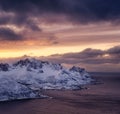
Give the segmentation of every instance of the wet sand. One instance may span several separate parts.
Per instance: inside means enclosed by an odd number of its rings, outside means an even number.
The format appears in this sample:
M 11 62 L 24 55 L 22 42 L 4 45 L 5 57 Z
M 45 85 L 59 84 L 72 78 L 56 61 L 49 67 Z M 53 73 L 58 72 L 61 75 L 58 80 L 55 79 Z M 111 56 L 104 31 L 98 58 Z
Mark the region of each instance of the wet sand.
M 92 73 L 93 77 L 102 82 L 103 84 L 96 85 L 92 85 L 86 86 L 89 88 L 77 91 L 55 91 L 57 90 L 44 91 L 43 93 L 48 95 L 52 97 L 51 99 L 49 98 L 45 99 L 25 100 L 20 101 L 4 102 L 0 102 L 0 114 L 120 114 L 120 73 Z

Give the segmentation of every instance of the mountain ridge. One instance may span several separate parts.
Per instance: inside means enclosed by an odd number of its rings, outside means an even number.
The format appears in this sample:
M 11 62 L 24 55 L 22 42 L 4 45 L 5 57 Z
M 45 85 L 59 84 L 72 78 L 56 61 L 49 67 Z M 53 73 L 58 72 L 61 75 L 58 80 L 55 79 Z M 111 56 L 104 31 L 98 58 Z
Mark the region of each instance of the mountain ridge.
M 28 98 L 37 98 L 42 96 L 43 97 L 41 93 L 38 92 L 42 89 L 57 89 L 62 90 L 60 89 L 68 90 L 81 89 L 81 86 L 92 83 L 93 80 L 89 74 L 89 73 L 86 72 L 84 68 L 77 67 L 73 66 L 73 67 L 69 69 L 64 67 L 60 64 L 57 64 L 46 61 L 41 61 L 33 58 L 31 59 L 26 59 L 20 60 L 10 65 L 6 63 L 5 64 L 1 63 L 0 66 L 0 81 L 1 79 L 0 86 L 1 84 L 0 91 L 0 101 L 5 100 L 10 100 Z M 8 88 L 9 85 L 9 90 Z

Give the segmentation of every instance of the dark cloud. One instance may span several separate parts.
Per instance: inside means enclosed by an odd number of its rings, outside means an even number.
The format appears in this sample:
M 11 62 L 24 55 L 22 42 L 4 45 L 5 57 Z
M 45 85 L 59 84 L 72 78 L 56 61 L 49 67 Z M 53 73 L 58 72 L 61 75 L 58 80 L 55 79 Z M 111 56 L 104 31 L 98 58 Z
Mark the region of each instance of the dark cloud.
M 103 55 L 103 51 L 95 49 L 87 48 L 89 49 L 85 49 L 84 51 L 77 53 L 71 53 L 65 54 L 61 57 L 66 58 L 81 58 L 85 59 L 86 58 L 90 58 L 97 57 Z
M 118 0 L 112 1 L 114 0 L 51 0 L 20 0 L 18 3 L 18 0 L 9 0 L 11 1 L 5 0 L 1 0 L 0 3 L 1 9 L 7 12 L 12 11 L 10 12 L 14 12 L 18 17 L 23 16 L 24 18 L 24 19 L 20 21 L 22 22 L 26 21 L 28 17 L 36 16 L 37 17 L 42 16 L 42 14 L 54 14 L 58 15 L 62 14 L 67 16 L 69 20 L 74 21 L 85 23 L 103 21 L 119 21 L 120 19 L 120 6 L 119 8 L 120 1 Z M 49 16 L 48 19 L 49 21 Z
M 35 22 L 31 20 L 29 20 L 25 21 L 27 23 L 24 23 L 26 27 L 31 29 L 33 31 L 37 31 L 41 32 L 42 30 Z M 24 22 L 24 21 L 23 21 L 23 22 Z
M 27 29 L 29 29 L 33 31 L 42 31 L 40 27 L 35 23 L 37 22 L 35 22 L 27 17 L 27 16 L 20 14 L 22 15 L 15 14 L 11 15 L 10 16 L 8 12 L 8 15 L 6 12 L 6 15 L 2 14 L 4 15 L 0 15 L 0 25 L 5 25 L 9 24 L 7 25 L 12 24 L 18 27 L 23 27 Z
M 0 40 L 5 41 L 3 40 L 8 41 L 13 41 L 22 40 L 23 38 L 24 37 L 20 34 L 15 33 L 14 31 L 8 28 L 0 28 Z
M 5 16 L 7 17 L 2 16 L 2 18 L 0 15 L 0 25 L 3 25 L 8 23 L 9 21 L 9 17 Z
M 26 31 L 31 30 L 31 32 L 36 32 L 34 31 L 40 32 L 43 30 L 40 28 L 40 24 L 43 23 L 51 23 L 66 22 L 66 21 L 74 23 L 88 24 L 89 23 L 109 21 L 113 23 L 119 23 L 120 19 L 120 6 L 119 8 L 120 1 L 118 0 L 113 1 L 113 0 L 68 0 L 19 0 L 21 1 L 15 0 L 0 0 L 0 26 L 3 25 L 1 26 L 11 25 L 11 24 L 19 28 L 21 27 L 22 28 L 26 29 Z
M 116 46 L 106 51 L 106 53 L 108 53 L 110 55 L 115 56 L 119 58 L 120 58 L 120 46 Z
M 83 52 L 75 53 L 69 53 L 61 55 L 58 54 L 43 58 L 43 59 L 48 60 L 53 62 L 57 62 L 67 64 L 82 64 L 80 63 L 85 64 L 99 64 L 97 65 L 102 64 L 119 64 L 120 62 L 120 46 L 116 46 L 107 50 L 103 50 L 93 49 L 89 48 L 82 51 Z

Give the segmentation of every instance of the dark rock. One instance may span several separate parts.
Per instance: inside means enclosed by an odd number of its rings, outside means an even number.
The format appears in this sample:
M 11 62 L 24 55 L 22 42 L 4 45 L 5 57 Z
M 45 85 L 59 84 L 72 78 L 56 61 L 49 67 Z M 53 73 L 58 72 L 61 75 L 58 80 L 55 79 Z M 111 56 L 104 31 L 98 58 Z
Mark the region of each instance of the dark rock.
M 5 64 L 1 63 L 0 66 L 0 71 L 8 71 L 9 69 L 9 64 Z
M 71 71 L 73 71 L 81 73 L 86 70 L 83 68 L 73 66 L 70 70 Z

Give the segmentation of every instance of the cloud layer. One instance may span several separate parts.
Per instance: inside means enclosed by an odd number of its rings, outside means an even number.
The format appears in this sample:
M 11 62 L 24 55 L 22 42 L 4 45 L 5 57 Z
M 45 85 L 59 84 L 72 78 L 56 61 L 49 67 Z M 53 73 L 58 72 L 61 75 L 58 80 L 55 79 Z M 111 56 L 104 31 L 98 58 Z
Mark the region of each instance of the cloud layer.
M 15 23 L 21 24 L 19 23 L 23 23 L 27 21 L 28 17 L 33 16 L 40 16 L 43 14 L 62 14 L 67 16 L 74 20 L 78 21 L 87 22 L 102 21 L 115 20 L 119 20 L 120 14 L 120 8 L 119 6 L 120 2 L 119 0 L 115 0 L 113 3 L 113 0 L 105 0 L 107 1 L 101 0 L 90 0 L 92 1 L 86 0 L 49 0 L 22 0 L 18 2 L 17 0 L 10 0 L 12 1 L 5 0 L 1 0 L 0 5 L 2 10 L 9 12 L 13 12 L 18 15 L 16 17 L 16 18 L 21 17 L 21 21 L 20 19 Z
M 68 53 L 60 55 L 60 54 L 53 55 L 46 57 L 40 57 L 40 59 L 51 61 L 56 63 L 60 63 L 64 64 L 68 66 L 76 65 L 86 67 L 86 68 L 91 70 L 94 71 L 106 71 L 107 68 L 107 71 L 115 71 L 119 72 L 120 64 L 120 46 L 116 46 L 107 50 L 103 50 L 93 49 L 89 48 L 82 51 L 78 53 Z M 92 68 L 93 66 L 93 70 Z M 103 67 L 105 68 L 103 69 Z M 102 70 L 100 70 L 101 68 Z M 105 66 L 107 67 L 105 67 L 104 66 Z
M 85 68 L 89 71 L 98 72 L 120 72 L 120 45 L 118 46 L 116 46 L 109 49 L 105 50 L 96 49 L 88 48 L 80 52 L 74 53 L 57 54 L 56 54 L 49 56 L 43 56 L 37 57 L 35 56 L 33 57 L 44 61 L 49 61 L 55 63 L 60 63 L 68 67 L 77 66 Z M 24 56 L 16 58 L 10 58 L 4 59 L 6 58 L 0 58 L 0 62 L 13 62 L 17 60 L 28 58 L 31 58 L 31 56 L 25 55 Z
M 21 34 L 18 34 L 16 33 L 12 30 L 8 28 L 0 28 L 0 40 L 4 40 L 13 41 L 22 40 L 23 36 L 22 38 Z
M 20 40 L 20 39 L 24 40 L 29 39 L 38 39 L 38 37 L 41 37 L 40 33 L 42 33 L 46 34 L 44 29 L 42 25 L 48 26 L 46 25 L 56 24 L 60 25 L 60 23 L 65 24 L 63 25 L 69 26 L 65 23 L 71 23 L 76 25 L 76 23 L 81 25 L 94 23 L 105 22 L 109 22 L 113 24 L 119 24 L 120 20 L 120 6 L 119 8 L 120 1 L 118 0 L 112 1 L 114 0 L 105 0 L 107 1 L 101 0 L 51 0 L 19 0 L 21 1 L 15 0 L 0 0 L 0 29 L 1 29 L 3 33 L 0 32 L 0 36 L 2 40 L 16 39 Z M 8 28 L 11 37 L 13 34 L 13 38 L 8 38 L 7 35 L 2 35 L 7 32 L 8 35 Z M 82 39 L 86 39 L 86 37 L 81 35 Z M 52 36 L 50 35 L 51 36 L 47 36 L 47 40 L 48 39 Z M 54 38 L 55 34 L 53 31 L 53 36 Z M 93 37 L 97 37 L 99 40 L 98 36 L 91 36 Z M 37 34 L 39 35 L 34 35 L 32 34 Z M 13 29 L 13 27 L 16 28 L 16 29 Z M 52 30 L 52 25 L 51 28 Z M 55 39 L 50 39 L 53 40 Z M 17 29 L 17 33 L 16 32 Z
M 22 0 L 18 2 L 18 0 L 9 0 L 11 1 L 5 0 L 1 0 L 0 3 L 0 25 L 11 25 L 11 24 L 18 27 L 19 28 L 23 28 L 28 30 L 29 28 L 32 32 L 37 31 L 42 31 L 41 27 L 40 26 L 41 23 L 58 23 L 62 21 L 73 23 L 87 24 L 91 23 L 104 22 L 119 23 L 120 19 L 120 8 L 119 6 L 120 2 L 119 0 L 115 0 L 113 3 L 113 0 L 88 0 L 43 0 Z M 13 28 L 8 28 L 11 29 Z

